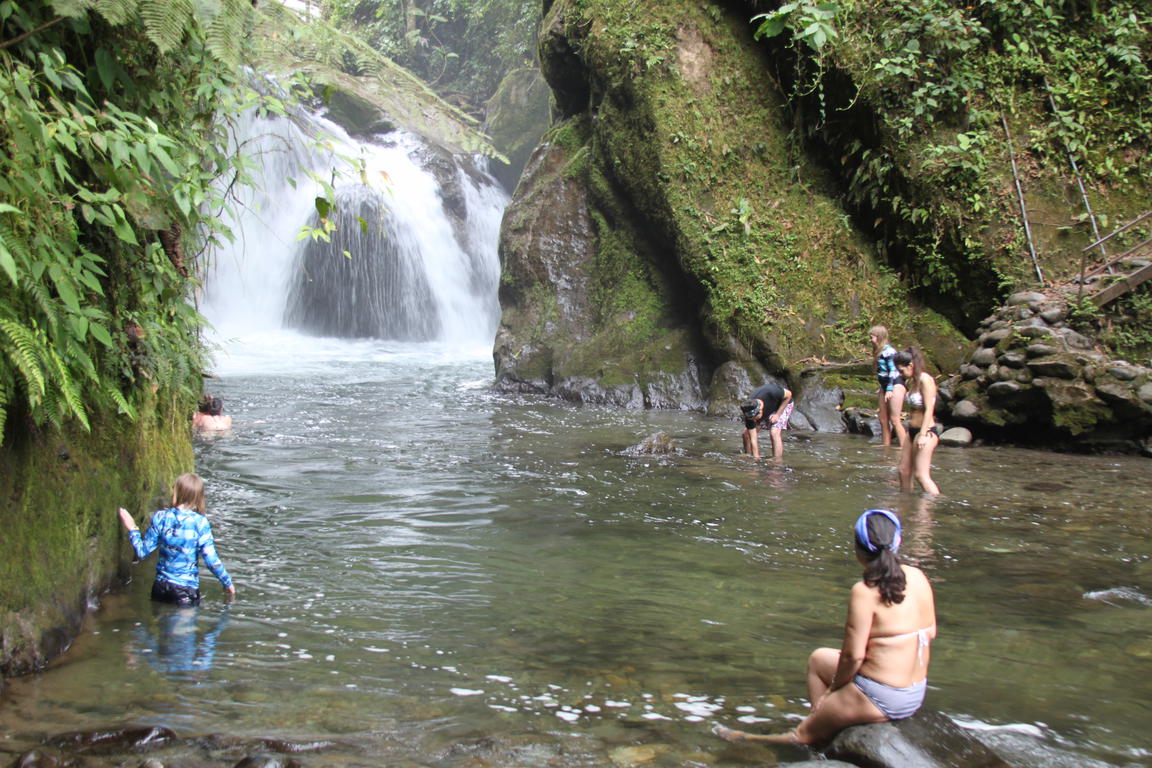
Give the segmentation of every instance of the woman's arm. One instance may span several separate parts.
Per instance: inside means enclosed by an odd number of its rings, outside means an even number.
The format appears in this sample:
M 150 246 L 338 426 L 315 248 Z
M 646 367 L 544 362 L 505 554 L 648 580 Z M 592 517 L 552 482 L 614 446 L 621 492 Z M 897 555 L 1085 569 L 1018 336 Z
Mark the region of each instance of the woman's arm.
M 852 589 L 839 663 L 828 692 L 836 690 L 851 682 L 865 661 L 867 652 L 867 647 L 878 597 L 877 591 L 861 582 L 856 583 Z

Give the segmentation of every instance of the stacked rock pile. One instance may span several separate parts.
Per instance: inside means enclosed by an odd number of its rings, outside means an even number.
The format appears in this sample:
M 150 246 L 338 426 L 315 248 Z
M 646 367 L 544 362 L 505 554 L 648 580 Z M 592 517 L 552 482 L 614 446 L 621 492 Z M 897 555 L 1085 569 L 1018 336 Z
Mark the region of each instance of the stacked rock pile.
M 944 420 L 969 425 L 976 433 L 1018 442 L 1084 449 L 1141 451 L 1152 456 L 1152 369 L 1111 358 L 1096 348 L 1091 340 L 1068 326 L 1068 301 L 1060 296 L 1034 292 L 1012 294 L 1005 306 L 980 324 L 975 348 L 958 374 L 940 386 Z

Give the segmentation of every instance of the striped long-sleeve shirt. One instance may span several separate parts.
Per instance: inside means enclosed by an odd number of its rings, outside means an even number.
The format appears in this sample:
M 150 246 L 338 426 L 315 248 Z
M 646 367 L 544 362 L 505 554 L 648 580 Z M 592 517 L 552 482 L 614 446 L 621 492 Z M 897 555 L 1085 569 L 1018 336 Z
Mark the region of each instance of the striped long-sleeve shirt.
M 129 537 L 137 558 L 143 559 L 159 547 L 156 579 L 187 587 L 199 588 L 198 557 L 202 557 L 205 564 L 225 588 L 232 586 L 232 579 L 216 552 L 211 527 L 207 518 L 196 511 L 175 507 L 155 512 L 146 533 L 142 536 L 138 530 L 130 531 Z
M 877 377 L 881 388 L 885 391 L 892 391 L 895 385 L 901 378 L 894 362 L 896 351 L 894 347 L 890 345 L 885 345 L 880 352 L 877 358 Z

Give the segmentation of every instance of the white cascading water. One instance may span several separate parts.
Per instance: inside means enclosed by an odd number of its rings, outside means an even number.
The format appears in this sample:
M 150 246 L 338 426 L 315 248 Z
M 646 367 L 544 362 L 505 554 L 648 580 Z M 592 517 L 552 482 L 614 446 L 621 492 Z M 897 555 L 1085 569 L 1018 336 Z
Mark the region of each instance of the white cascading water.
M 413 158 L 423 149 L 415 136 L 390 134 L 386 143 L 357 142 L 332 122 L 314 116 L 259 118 L 251 116 L 240 127 L 238 140 L 256 164 L 256 185 L 235 191 L 239 202 L 229 223 L 235 238 L 212 252 L 200 308 L 212 326 L 218 367 L 248 369 L 244 358 L 274 356 L 278 350 L 313 350 L 321 353 L 388 343 L 397 348 L 417 345 L 449 355 L 469 358 L 489 355 L 499 315 L 497 238 L 507 196 L 495 179 L 455 169 L 467 216 L 454 224 L 445 209 L 437 179 Z M 316 177 L 331 182 L 336 190 L 336 210 L 329 217 L 338 225 L 329 243 L 299 236 L 304 226 L 319 226 L 314 201 L 325 192 Z M 346 159 L 363 159 L 364 181 Z

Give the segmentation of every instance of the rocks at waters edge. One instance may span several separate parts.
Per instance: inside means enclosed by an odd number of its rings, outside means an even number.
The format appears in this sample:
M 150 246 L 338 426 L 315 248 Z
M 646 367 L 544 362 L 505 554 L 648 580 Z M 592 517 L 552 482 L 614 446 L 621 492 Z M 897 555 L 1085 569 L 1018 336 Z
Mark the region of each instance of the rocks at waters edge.
M 1013 294 L 1006 305 L 981 323 L 972 353 L 959 373 L 941 384 L 941 394 L 948 401 L 951 419 L 966 426 L 977 434 L 1050 447 L 1128 451 L 1141 450 L 1152 435 L 1152 403 L 1146 395 L 1152 393 L 1152 369 L 1110 357 L 1094 347 L 1091 341 L 1067 325 L 1067 300 L 1059 295 L 1033 291 Z
M 829 757 L 856 765 L 872 768 L 1012 768 L 1000 756 L 940 713 L 923 710 L 906 720 L 855 726 L 847 729 L 838 735 L 824 752 Z
M 940 437 L 940 442 L 944 445 L 956 447 L 963 447 L 971 445 L 973 438 L 971 431 L 962 427 L 954 427 L 944 431 Z
M 626 449 L 622 453 L 629 456 L 650 455 L 661 455 L 675 453 L 676 449 L 670 436 L 664 432 L 658 432 L 649 436 L 637 444 Z
M 102 730 L 62 733 L 49 738 L 44 742 L 51 746 L 69 750 L 84 754 L 106 754 L 126 752 L 136 752 L 163 746 L 176 740 L 177 736 L 171 729 L 159 726 L 150 727 L 132 727 Z

